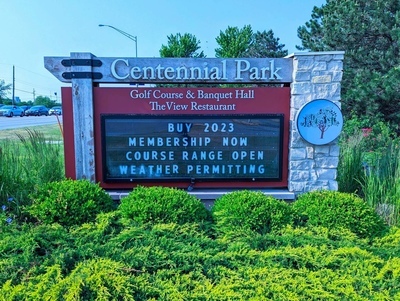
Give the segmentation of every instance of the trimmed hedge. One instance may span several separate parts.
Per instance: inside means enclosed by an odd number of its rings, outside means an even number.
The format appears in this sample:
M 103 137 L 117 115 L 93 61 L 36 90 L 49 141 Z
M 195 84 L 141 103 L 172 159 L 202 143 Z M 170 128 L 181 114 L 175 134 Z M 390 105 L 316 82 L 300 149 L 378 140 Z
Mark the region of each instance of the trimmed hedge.
M 200 200 L 184 191 L 176 188 L 160 187 L 145 187 L 139 186 L 122 199 L 119 208 L 122 216 L 135 221 L 140 224 L 149 223 L 175 223 L 180 224 L 196 222 L 203 222 L 209 220 L 210 214 Z
M 387 228 L 382 218 L 363 200 L 354 194 L 345 193 L 325 190 L 326 191 L 315 191 L 306 193 L 299 196 L 297 200 L 293 203 L 293 208 L 297 215 L 301 217 L 301 222 L 307 225 L 320 226 L 326 227 L 332 229 L 345 228 L 351 231 L 361 238 L 371 238 L 381 235 Z
M 281 229 L 287 225 L 292 224 L 293 220 L 292 208 L 286 202 L 278 200 L 271 196 L 267 196 L 260 192 L 245 190 L 228 193 L 216 200 L 212 209 L 212 215 L 215 223 L 215 227 L 218 232 L 227 234 L 240 231 L 245 232 L 249 231 L 264 234 Z
M 30 215 L 34 217 L 40 222 L 47 224 L 57 223 L 68 227 L 94 221 L 97 215 L 102 212 L 107 212 L 112 210 L 116 207 L 111 197 L 97 184 L 92 183 L 87 180 L 74 180 L 69 179 L 56 182 L 51 182 L 38 187 L 36 191 L 30 194 L 31 204 L 25 209 Z

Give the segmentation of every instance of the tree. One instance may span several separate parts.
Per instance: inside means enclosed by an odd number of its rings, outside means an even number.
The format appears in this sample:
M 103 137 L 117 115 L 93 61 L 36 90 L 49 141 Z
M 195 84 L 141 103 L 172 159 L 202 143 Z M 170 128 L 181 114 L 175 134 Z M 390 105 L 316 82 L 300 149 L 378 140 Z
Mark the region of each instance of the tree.
M 304 26 L 300 26 L 297 31 L 298 32 L 298 36 L 301 40 L 303 46 L 296 46 L 297 49 L 301 50 L 322 51 L 326 50 L 327 45 L 324 44 L 323 37 L 323 24 L 322 19 L 324 16 L 324 11 L 325 5 L 320 8 L 314 6 L 311 16 L 312 19 L 305 24 Z
M 56 103 L 56 101 L 50 99 L 49 97 L 45 96 L 39 96 L 34 100 L 34 104 L 37 105 L 43 105 L 49 108 L 55 105 Z
M 234 58 L 243 57 L 244 53 L 248 50 L 252 40 L 253 33 L 252 29 L 250 25 L 247 25 L 240 29 L 237 27 L 228 27 L 224 32 L 220 31 L 220 35 L 216 39 L 216 40 L 220 47 L 215 49 L 215 57 L 221 57 Z
M 398 78 L 400 62 L 400 1 L 396 0 L 377 1 L 365 0 L 327 0 L 326 4 L 319 8 L 314 7 L 310 21 L 298 28 L 298 35 L 302 42 L 298 49 L 316 51 L 345 50 L 344 71 L 342 85 L 342 107 L 345 117 L 357 116 L 374 123 L 380 118 L 393 124 L 400 124 L 400 101 L 399 88 L 394 84 L 399 82 Z
M 261 58 L 265 57 L 270 58 L 277 58 L 286 56 L 288 54 L 288 50 L 284 50 L 285 45 L 279 43 L 280 38 L 275 38 L 272 30 L 270 28 L 269 32 L 264 30 L 263 32 L 258 31 L 253 35 L 252 40 L 248 48 L 244 53 L 243 57 L 248 57 Z
M 306 127 L 315 127 L 319 129 L 321 133 L 320 138 L 321 139 L 325 138 L 324 137 L 325 132 L 332 126 L 337 126 L 341 123 L 337 120 L 337 116 L 336 111 L 330 108 L 326 108 L 328 109 L 321 109 L 315 114 L 309 114 L 304 116 L 302 121 L 300 123 L 301 126 Z
M 180 58 L 184 57 L 189 58 L 200 58 L 205 57 L 203 51 L 199 52 L 198 51 L 200 48 L 200 41 L 193 35 L 186 33 L 182 35 L 179 33 L 175 35 L 172 34 L 166 38 L 168 38 L 168 45 L 162 45 L 160 51 L 160 57 L 171 57 Z
M 259 32 L 254 33 L 250 25 L 246 25 L 241 30 L 237 27 L 229 27 L 217 37 L 216 40 L 220 47 L 215 49 L 216 57 L 227 57 L 231 58 L 244 57 L 252 57 L 256 58 L 269 57 L 282 57 L 288 54 L 288 51 L 283 49 L 285 45 L 279 43 L 279 38 L 275 38 L 272 30 Z
M 0 100 L 5 99 L 9 90 L 11 89 L 11 84 L 6 85 L 4 80 L 0 80 Z

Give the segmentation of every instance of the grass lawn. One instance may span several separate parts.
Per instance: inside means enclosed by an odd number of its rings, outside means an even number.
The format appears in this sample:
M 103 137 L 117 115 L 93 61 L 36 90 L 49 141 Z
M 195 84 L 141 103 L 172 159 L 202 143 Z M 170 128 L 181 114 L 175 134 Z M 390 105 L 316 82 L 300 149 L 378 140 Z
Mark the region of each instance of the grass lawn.
M 20 128 L 12 129 L 1 130 L 0 133 L 0 141 L 6 139 L 15 140 L 19 140 L 18 135 L 20 135 L 26 137 L 28 136 L 28 130 L 34 130 L 43 133 L 43 134 L 48 140 L 62 141 L 62 136 L 60 128 L 58 124 L 55 124 L 51 125 L 47 125 L 31 127 Z

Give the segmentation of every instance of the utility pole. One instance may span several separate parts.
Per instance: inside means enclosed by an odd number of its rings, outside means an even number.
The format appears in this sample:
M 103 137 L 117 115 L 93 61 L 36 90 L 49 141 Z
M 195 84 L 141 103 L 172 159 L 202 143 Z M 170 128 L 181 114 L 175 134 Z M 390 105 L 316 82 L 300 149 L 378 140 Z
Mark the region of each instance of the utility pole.
M 13 64 L 13 82 L 12 97 L 12 105 L 14 105 L 15 93 L 15 67 Z
M 33 89 L 33 103 L 31 104 L 34 104 L 35 100 L 35 89 Z

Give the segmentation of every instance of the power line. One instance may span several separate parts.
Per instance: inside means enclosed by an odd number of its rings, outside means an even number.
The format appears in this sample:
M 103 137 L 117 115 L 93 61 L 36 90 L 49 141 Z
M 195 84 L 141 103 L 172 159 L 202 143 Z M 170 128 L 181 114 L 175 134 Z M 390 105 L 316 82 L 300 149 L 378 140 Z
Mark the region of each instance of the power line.
M 32 91 L 28 92 L 30 91 L 27 91 L 19 89 L 14 89 L 17 91 L 27 93 L 32 94 Z
M 34 74 L 38 75 L 47 79 L 53 79 L 53 77 L 47 76 L 36 72 L 25 68 L 20 66 L 6 63 L 0 63 L 0 65 L 2 65 L 15 66 L 16 68 L 24 70 L 33 74 Z
M 11 78 L 8 76 L 3 77 L 5 81 L 10 82 L 17 83 L 19 87 L 21 85 L 22 85 L 26 87 L 33 88 L 33 89 L 38 88 L 40 89 L 38 94 L 43 95 L 50 95 L 54 92 L 54 88 L 49 88 L 42 85 L 30 82 L 24 81 L 19 79 L 19 72 L 15 72 L 15 78 Z M 46 79 L 53 79 L 52 77 L 43 75 L 43 74 L 38 73 L 20 66 L 15 66 L 19 70 L 23 70 L 36 75 L 36 76 L 40 76 Z M 20 92 L 27 93 L 33 93 L 22 89 L 14 89 Z M 6 63 L 0 63 L 0 65 L 5 65 L 14 67 L 14 65 Z M 16 83 L 15 86 L 17 86 Z

